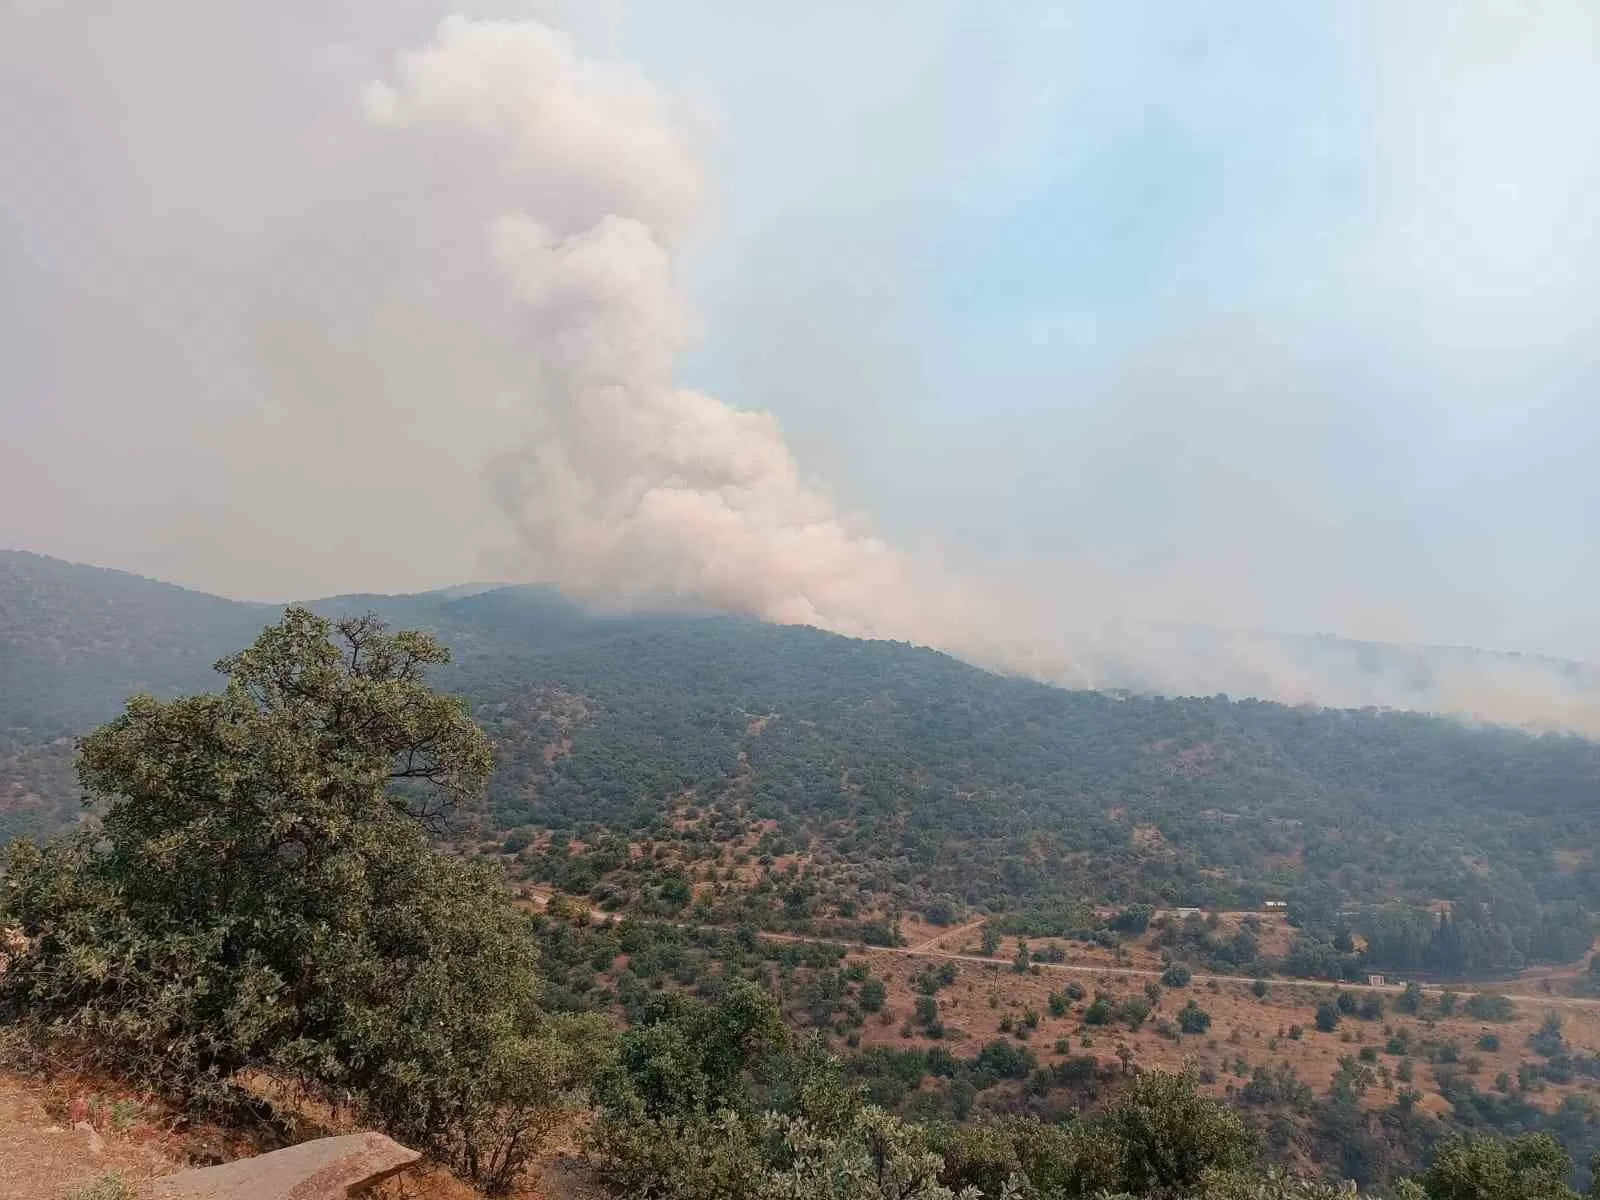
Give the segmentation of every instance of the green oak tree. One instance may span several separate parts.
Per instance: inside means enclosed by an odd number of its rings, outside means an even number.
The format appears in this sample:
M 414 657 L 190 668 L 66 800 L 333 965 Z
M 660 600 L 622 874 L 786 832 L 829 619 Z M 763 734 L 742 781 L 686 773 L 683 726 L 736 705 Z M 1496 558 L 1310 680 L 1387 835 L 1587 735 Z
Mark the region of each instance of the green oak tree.
M 424 672 L 449 659 L 444 647 L 420 632 L 390 632 L 373 616 L 330 622 L 296 606 L 245 650 L 216 664 L 227 681 L 222 691 L 165 701 L 136 695 L 121 716 L 81 740 L 78 768 L 84 791 L 107 805 L 98 828 L 53 844 L 16 843 L 6 859 L 2 917 L 28 940 L 0 981 L 0 1013 L 31 1035 L 194 1105 L 238 1102 L 241 1072 L 261 1072 L 340 1103 L 496 1190 L 508 1186 L 585 1080 L 604 1039 L 541 1011 L 535 946 L 495 872 L 440 853 L 427 834 L 482 790 L 491 765 L 490 745 L 458 700 L 430 690 Z

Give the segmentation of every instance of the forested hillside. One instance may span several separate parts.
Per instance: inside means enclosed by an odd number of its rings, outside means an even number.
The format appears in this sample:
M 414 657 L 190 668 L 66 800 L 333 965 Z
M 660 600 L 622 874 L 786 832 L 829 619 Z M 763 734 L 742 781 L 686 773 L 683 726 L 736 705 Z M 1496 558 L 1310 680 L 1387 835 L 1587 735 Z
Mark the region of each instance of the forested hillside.
M 128 694 L 141 689 L 164 695 L 211 684 L 213 661 L 245 640 L 276 614 L 270 606 L 241 604 L 117 571 L 79 566 L 33 554 L 0 549 L 0 754 L 60 735 L 81 733 L 117 711 Z
M 258 1077 L 344 1104 L 495 1194 L 515 1186 L 564 1122 L 578 1120 L 593 1177 L 616 1196 L 883 1195 L 829 1190 L 823 1181 L 915 1168 L 920 1197 L 1333 1196 L 1331 1187 L 1264 1174 L 1278 1168 L 1422 1197 L 1522 1195 L 1498 1186 L 1461 1193 L 1451 1180 L 1538 1168 L 1537 1200 L 1569 1200 L 1600 1140 L 1600 969 L 1575 967 L 1594 938 L 1597 746 L 1412 716 L 1063 691 L 989 675 L 928 651 L 711 617 L 595 617 L 537 590 L 504 588 L 473 594 L 341 598 L 320 603 L 338 625 L 294 607 L 246 647 L 217 646 L 230 688 L 162 703 L 142 699 L 81 742 L 81 783 L 100 799 L 85 836 L 13 844 L 0 879 L 0 1023 L 36 1049 L 85 1055 L 85 1064 L 181 1106 L 235 1110 Z M 46 572 L 114 595 L 53 591 L 48 644 L 70 657 L 69 628 L 151 688 L 187 688 L 204 638 L 266 611 L 177 592 L 197 631 L 187 660 L 160 649 L 182 633 L 157 584 L 32 561 L 9 582 Z M 7 692 L 13 822 L 63 823 L 76 808 L 61 726 L 24 723 Z M 6 626 L 8 662 L 45 662 L 26 623 Z M 1492 986 L 1453 979 L 1543 962 L 1570 964 Z M 88 686 L 58 693 L 52 712 L 103 703 Z M 1156 1145 L 1183 1160 L 1158 1178 L 1139 1165 Z M 1374 967 L 1435 976 L 1426 983 L 1368 979 Z M 373 609 L 440 641 L 359 616 Z
M 1582 955 L 1600 890 L 1592 849 L 1600 832 L 1600 747 L 1579 738 L 1529 735 L 1411 714 L 1300 709 L 1262 702 L 1075 692 L 989 674 L 928 650 L 714 616 L 591 616 L 539 589 L 503 588 L 470 595 L 338 598 L 314 606 L 330 614 L 376 610 L 395 623 L 435 631 L 456 655 L 438 682 L 465 695 L 497 746 L 485 824 L 507 832 L 527 872 L 626 909 L 681 894 L 728 843 L 804 868 L 784 893 L 738 894 L 738 916 L 776 927 L 840 931 L 900 912 L 1005 912 L 1048 933 L 1083 925 L 1087 907 L 1136 903 L 1246 907 L 1288 896 L 1312 938 L 1301 950 L 1337 974 L 1339 917 L 1357 908 L 1381 965 L 1459 972 L 1502 970 Z M 0 554 L 0 797 L 0 834 L 37 829 L 76 815 L 64 738 L 111 716 L 131 690 L 169 694 L 213 685 L 206 664 L 245 641 L 276 611 L 29 555 Z M 643 838 L 662 848 L 641 866 L 626 849 Z

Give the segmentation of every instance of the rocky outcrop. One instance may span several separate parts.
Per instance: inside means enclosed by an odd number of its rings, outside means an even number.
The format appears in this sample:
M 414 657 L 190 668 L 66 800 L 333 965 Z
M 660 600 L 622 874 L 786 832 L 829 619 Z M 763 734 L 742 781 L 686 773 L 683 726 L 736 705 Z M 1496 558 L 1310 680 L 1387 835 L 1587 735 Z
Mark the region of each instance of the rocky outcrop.
M 285 1149 L 213 1167 L 187 1171 L 155 1181 L 146 1192 L 151 1200 L 345 1200 L 366 1188 L 409 1168 L 421 1155 L 380 1134 L 367 1132 L 308 1141 Z

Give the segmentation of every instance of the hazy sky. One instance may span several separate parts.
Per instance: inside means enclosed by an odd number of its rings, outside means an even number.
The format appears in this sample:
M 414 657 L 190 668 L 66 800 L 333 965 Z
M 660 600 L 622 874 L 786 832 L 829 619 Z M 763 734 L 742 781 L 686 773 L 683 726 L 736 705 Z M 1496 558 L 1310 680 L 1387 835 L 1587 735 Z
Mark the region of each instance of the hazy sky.
M 418 588 L 489 575 L 571 580 L 582 592 L 724 600 L 727 573 L 785 573 L 793 560 L 755 543 L 772 529 L 827 558 L 826 581 L 796 567 L 795 592 L 826 613 L 915 578 L 1003 579 L 1070 625 L 1125 615 L 1600 655 L 1600 138 L 1600 7 L 1587 0 L 1328 3 L 655 0 L 581 4 L 405 0 L 0 0 L 0 544 L 115 566 L 253 599 Z M 673 395 L 623 449 L 600 447 L 589 410 L 539 399 L 610 385 L 562 354 L 563 313 L 606 298 L 591 275 L 552 276 L 545 258 L 622 206 L 681 275 L 686 298 L 658 280 L 584 335 L 652 319 L 647 351 L 623 356 L 653 382 L 661 355 L 678 384 L 777 419 L 800 480 L 772 426 Z M 556 132 L 493 131 L 510 148 L 487 167 L 464 147 L 488 136 L 473 54 L 521 86 L 496 45 L 455 46 L 438 29 L 446 14 L 545 22 L 570 36 L 576 59 L 532 105 L 602 97 Z M 617 525 L 602 475 L 692 474 L 689 457 L 718 479 L 740 471 L 739 559 L 693 553 L 624 573 L 664 525 Z M 475 273 L 488 197 L 517 193 L 537 232 L 500 227 L 530 324 L 515 326 Z M 432 44 L 455 76 L 405 75 L 401 55 Z M 686 420 L 706 442 L 659 452 L 649 438 Z M 605 551 L 552 531 L 591 518 Z M 501 469 L 508 444 L 539 458 L 539 469 Z M 790 619 L 781 587 L 747 607 Z

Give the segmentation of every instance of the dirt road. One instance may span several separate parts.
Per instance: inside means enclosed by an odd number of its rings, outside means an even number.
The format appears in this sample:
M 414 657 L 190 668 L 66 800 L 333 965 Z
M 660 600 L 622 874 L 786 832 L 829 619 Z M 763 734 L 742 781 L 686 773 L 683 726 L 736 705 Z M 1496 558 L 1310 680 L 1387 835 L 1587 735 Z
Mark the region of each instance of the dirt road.
M 767 931 L 754 931 L 760 940 L 830 945 L 861 953 L 878 953 L 917 958 L 931 958 L 986 966 L 998 970 L 1011 968 L 1008 960 L 941 949 L 939 942 L 982 927 L 981 919 L 943 932 L 914 945 L 901 947 L 869 946 L 858 941 Z M 1600 998 L 1574 997 L 1509 992 L 1493 986 L 1463 984 L 1454 986 L 1423 985 L 1423 993 L 1436 996 L 1450 990 L 1464 996 L 1480 993 L 1501 994 L 1511 1001 L 1553 1007 L 1600 1008 Z M 1068 961 L 1059 963 L 1043 962 L 1035 964 L 1040 970 L 1159 980 L 1162 971 L 1146 968 L 1124 967 L 1081 961 Z M 1343 990 L 1394 995 L 1403 991 L 1405 984 L 1338 983 L 1306 979 L 1265 977 L 1271 986 L 1326 990 L 1337 986 Z M 1204 983 L 1212 982 L 1250 985 L 1259 977 L 1193 972 L 1191 982 Z M 733 933 L 738 931 L 729 927 L 675 923 L 670 927 L 687 931 Z M 599 923 L 618 920 L 619 916 L 584 906 L 590 920 Z M 542 908 L 550 901 L 547 893 L 528 891 L 523 898 Z M 579 903 L 568 896 L 569 903 Z

